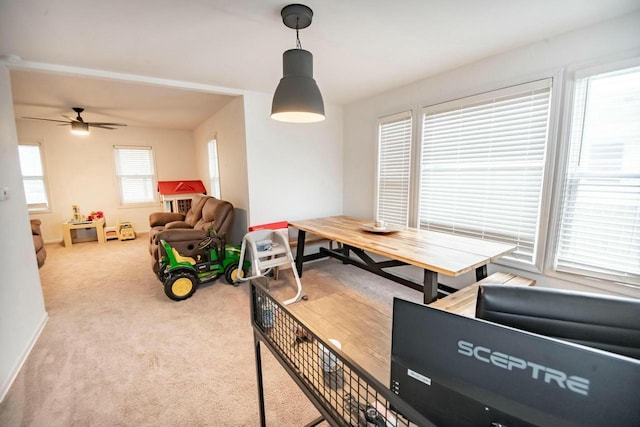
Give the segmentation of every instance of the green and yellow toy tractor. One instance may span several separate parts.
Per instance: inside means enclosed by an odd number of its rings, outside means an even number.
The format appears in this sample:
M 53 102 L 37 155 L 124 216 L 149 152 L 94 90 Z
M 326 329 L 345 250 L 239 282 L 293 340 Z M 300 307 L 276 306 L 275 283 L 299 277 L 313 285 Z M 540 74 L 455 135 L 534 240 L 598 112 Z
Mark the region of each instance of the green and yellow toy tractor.
M 223 239 L 215 237 L 207 237 L 197 244 L 198 253 L 193 257 L 182 256 L 178 251 L 165 241 L 161 239 L 161 245 L 164 250 L 164 256 L 161 256 L 158 277 L 164 286 L 165 294 L 171 299 L 177 301 L 185 300 L 193 295 L 200 283 L 212 281 L 223 275 L 227 283 L 237 286 L 236 280 L 243 277 L 250 268 L 250 262 L 244 261 L 241 269 L 239 265 L 241 247 L 237 245 L 227 245 Z

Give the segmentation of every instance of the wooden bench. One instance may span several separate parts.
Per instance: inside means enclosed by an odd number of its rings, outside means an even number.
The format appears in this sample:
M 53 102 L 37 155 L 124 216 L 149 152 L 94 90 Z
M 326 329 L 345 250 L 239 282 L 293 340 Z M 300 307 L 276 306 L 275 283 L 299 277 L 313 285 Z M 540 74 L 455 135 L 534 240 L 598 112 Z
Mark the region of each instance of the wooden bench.
M 307 233 L 305 240 L 305 247 L 310 244 L 315 244 L 319 243 L 328 242 L 329 249 L 333 249 L 334 241 L 324 237 L 311 234 L 312 233 Z M 297 247 L 298 244 L 297 237 L 289 238 L 289 244 L 292 249 Z M 340 244 L 337 245 L 340 247 Z
M 312 244 L 330 241 L 327 239 L 320 236 L 312 235 L 307 235 L 305 239 L 305 246 L 309 244 Z M 291 248 L 295 248 L 298 244 L 297 237 L 293 238 L 289 238 L 289 244 Z
M 499 283 L 507 285 L 526 286 L 535 286 L 535 280 L 522 277 L 507 273 L 497 272 L 488 277 L 463 288 L 450 295 L 429 304 L 429 306 L 469 317 L 475 317 L 476 302 L 477 294 L 479 286 L 485 283 Z

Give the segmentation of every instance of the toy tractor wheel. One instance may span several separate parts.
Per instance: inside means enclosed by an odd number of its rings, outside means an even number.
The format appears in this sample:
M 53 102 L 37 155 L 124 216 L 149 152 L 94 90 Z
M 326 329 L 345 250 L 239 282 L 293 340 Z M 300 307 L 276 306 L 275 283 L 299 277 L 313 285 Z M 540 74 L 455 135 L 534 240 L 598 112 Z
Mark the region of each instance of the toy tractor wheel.
M 172 300 L 179 301 L 187 299 L 193 295 L 197 288 L 198 280 L 194 274 L 187 272 L 178 272 L 169 275 L 164 283 L 165 294 Z
M 236 286 L 238 286 L 236 279 L 245 277 L 245 272 L 239 268 L 239 264 L 236 262 L 231 264 L 226 267 L 224 273 L 225 281 L 229 284 Z

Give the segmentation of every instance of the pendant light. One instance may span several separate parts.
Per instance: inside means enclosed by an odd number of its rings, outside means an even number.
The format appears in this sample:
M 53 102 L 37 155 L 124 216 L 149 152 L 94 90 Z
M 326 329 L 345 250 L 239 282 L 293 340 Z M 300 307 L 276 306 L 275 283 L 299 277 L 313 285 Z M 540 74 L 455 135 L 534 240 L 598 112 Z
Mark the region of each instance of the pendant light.
M 291 4 L 280 10 L 284 25 L 296 30 L 296 48 L 285 51 L 283 55 L 283 77 L 280 81 L 273 96 L 271 118 L 279 121 L 297 123 L 307 123 L 325 120 L 324 105 L 321 93 L 313 77 L 313 56 L 309 51 L 302 49 L 299 37 L 298 31 L 307 27 L 311 24 L 313 13 L 309 7 L 299 4 Z

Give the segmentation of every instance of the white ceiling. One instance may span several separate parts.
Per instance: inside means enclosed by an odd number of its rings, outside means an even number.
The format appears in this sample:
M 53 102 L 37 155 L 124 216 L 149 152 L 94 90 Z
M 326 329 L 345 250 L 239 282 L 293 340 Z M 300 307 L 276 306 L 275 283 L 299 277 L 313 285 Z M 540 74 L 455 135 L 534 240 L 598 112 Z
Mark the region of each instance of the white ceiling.
M 0 56 L 17 55 L 27 64 L 52 64 L 175 80 L 238 90 L 248 90 L 272 93 L 281 77 L 281 56 L 283 51 L 295 47 L 295 32 L 282 24 L 279 12 L 288 2 L 272 0 L 72 0 L 1 0 L 0 5 Z M 315 11 L 311 27 L 300 31 L 302 47 L 314 53 L 314 75 L 327 103 L 344 104 L 448 70 L 483 58 L 638 10 L 640 5 L 638 0 L 317 0 L 304 2 Z M 75 83 L 65 75 L 28 71 L 13 72 L 12 77 L 17 116 L 43 114 L 70 114 L 73 106 L 86 107 L 88 120 L 104 120 L 102 114 L 111 115 L 109 120 L 139 121 L 149 125 L 160 120 L 164 127 L 192 129 L 197 121 L 229 100 L 193 91 L 180 94 L 178 90 L 145 85 L 125 86 L 110 80 L 78 79 Z M 99 117 L 91 116 L 92 108 Z
M 81 107 L 86 109 L 82 114 L 84 121 L 125 123 L 129 126 L 174 129 L 192 130 L 209 118 L 230 100 L 228 96 L 156 85 L 126 83 L 110 79 L 89 78 L 68 75 L 18 70 L 12 70 L 11 75 L 15 117 L 36 117 L 60 120 L 65 120 L 61 115 L 76 117 L 72 107 Z

